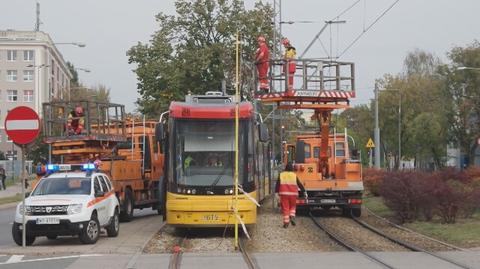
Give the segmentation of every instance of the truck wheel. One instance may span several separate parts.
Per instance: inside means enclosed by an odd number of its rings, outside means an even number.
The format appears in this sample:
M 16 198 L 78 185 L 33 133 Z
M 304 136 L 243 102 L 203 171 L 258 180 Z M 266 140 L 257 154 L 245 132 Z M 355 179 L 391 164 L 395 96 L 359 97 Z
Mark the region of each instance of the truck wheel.
M 18 246 L 22 246 L 22 230 L 19 229 L 20 225 L 19 223 L 14 223 L 12 226 L 12 235 L 13 239 Z M 26 243 L 25 241 L 26 246 L 30 246 L 34 243 L 35 239 L 35 236 L 28 236 L 27 234 L 26 239 Z
M 106 229 L 108 237 L 117 237 L 119 233 L 119 218 L 118 209 L 116 208 L 112 217 L 111 223 L 106 227 Z
M 353 216 L 359 218 L 357 217 L 361 217 L 361 208 L 353 208 L 352 210 L 351 208 L 351 213 Z
M 79 238 L 82 243 L 85 244 L 93 244 L 97 242 L 99 238 L 100 234 L 100 225 L 97 217 L 94 213 L 91 218 L 80 234 Z
M 120 216 L 120 219 L 125 222 L 130 222 L 133 218 L 134 204 L 132 192 L 130 189 L 126 189 L 125 194 L 125 198 L 123 206 L 123 209 Z

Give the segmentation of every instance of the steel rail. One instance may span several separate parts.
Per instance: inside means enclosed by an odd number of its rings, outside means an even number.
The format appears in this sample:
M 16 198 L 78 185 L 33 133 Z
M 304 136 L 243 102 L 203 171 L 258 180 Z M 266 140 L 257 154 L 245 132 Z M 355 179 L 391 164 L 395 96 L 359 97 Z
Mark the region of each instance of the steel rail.
M 465 265 L 445 257 L 430 251 L 426 250 L 414 245 L 393 237 L 368 224 L 365 222 L 357 218 L 352 215 L 352 219 L 356 222 L 362 226 L 375 233 L 389 240 L 413 251 L 422 252 L 430 255 L 447 262 L 453 264 L 458 267 L 466 269 L 471 269 L 471 268 Z
M 320 228 L 322 230 L 331 238 L 338 243 L 350 251 L 359 253 L 365 256 L 369 259 L 378 264 L 384 267 L 385 268 L 394 269 L 396 268 L 391 265 L 390 265 L 374 256 L 348 243 L 344 239 L 327 228 L 316 219 L 312 214 L 313 213 L 309 213 L 310 217 L 316 226 Z
M 173 252 L 170 258 L 169 265 L 168 269 L 179 269 L 181 264 L 182 254 L 183 256 L 183 250 L 181 249 L 185 242 L 188 236 L 188 230 L 186 230 L 183 236 L 178 240 L 176 245 L 174 247 Z
M 249 253 L 246 248 L 244 244 L 244 239 L 242 238 L 240 238 L 239 243 L 239 249 L 243 257 L 243 258 L 247 265 L 249 269 L 259 269 L 259 267 Z
M 376 214 L 366 207 L 364 207 L 368 213 L 370 215 L 374 216 L 374 217 L 387 223 L 391 226 L 401 230 L 415 234 L 423 237 L 429 240 L 440 244 L 453 249 L 460 251 L 471 251 L 445 242 L 428 236 L 421 233 L 419 233 L 401 225 L 394 223 L 387 219 Z

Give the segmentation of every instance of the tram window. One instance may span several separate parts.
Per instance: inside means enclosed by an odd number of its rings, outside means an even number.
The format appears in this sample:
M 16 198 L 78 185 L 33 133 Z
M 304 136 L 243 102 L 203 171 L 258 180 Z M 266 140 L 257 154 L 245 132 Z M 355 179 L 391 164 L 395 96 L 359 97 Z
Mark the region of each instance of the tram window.
M 320 147 L 314 147 L 313 152 L 314 158 L 319 158 L 320 154 Z
M 336 156 L 339 157 L 344 157 L 345 155 L 345 144 L 343 142 L 339 142 L 337 143 L 336 144 L 336 149 L 335 147 L 336 152 Z
M 311 149 L 310 144 L 305 144 L 305 158 L 309 158 L 311 157 L 310 150 Z

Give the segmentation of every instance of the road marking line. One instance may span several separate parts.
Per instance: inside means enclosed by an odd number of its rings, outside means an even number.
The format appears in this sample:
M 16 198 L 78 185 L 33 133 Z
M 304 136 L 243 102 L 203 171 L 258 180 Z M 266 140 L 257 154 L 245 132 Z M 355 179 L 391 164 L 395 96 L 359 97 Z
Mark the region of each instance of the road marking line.
M 4 263 L 7 264 L 16 263 L 21 262 L 24 256 L 25 255 L 13 255 Z
M 8 260 L 6 262 L 0 263 L 0 265 L 18 263 L 37 262 L 48 261 L 66 259 L 76 258 L 87 257 L 99 257 L 104 255 L 98 254 L 82 254 L 82 255 L 62 256 L 58 257 L 54 257 L 37 259 L 21 260 L 25 256 L 23 255 L 12 255 L 12 257 Z

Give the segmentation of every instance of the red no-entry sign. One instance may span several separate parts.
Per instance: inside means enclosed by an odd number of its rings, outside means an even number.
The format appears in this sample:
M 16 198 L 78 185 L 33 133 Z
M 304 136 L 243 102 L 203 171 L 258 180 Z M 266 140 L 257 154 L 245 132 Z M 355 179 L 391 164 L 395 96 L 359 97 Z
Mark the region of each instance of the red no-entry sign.
M 8 112 L 7 116 L 5 120 L 5 130 L 7 134 L 13 142 L 19 144 L 24 145 L 32 142 L 36 139 L 39 134 L 40 130 L 40 122 L 38 114 L 32 109 L 28 107 L 24 106 L 19 106 Z

